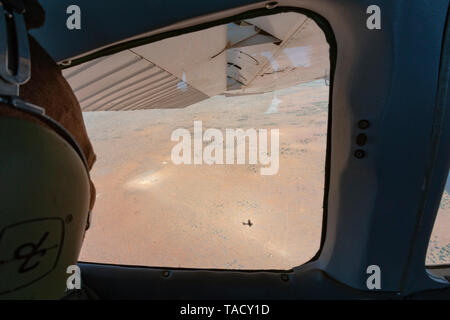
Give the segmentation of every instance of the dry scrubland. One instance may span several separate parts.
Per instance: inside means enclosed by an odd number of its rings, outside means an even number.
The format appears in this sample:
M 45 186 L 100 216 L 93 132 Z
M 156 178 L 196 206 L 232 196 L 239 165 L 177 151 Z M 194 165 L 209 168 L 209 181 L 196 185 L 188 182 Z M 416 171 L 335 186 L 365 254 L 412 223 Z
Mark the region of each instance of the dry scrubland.
M 117 112 L 90 112 L 83 115 L 98 158 L 92 174 L 98 193 L 90 230 L 87 234 L 80 259 L 84 261 L 153 266 L 247 269 L 279 269 L 290 268 L 305 262 L 313 256 L 320 246 L 328 100 L 328 88 L 322 79 L 269 93 L 234 97 L 216 96 L 183 109 L 165 110 L 161 109 Z M 170 140 L 172 130 L 182 127 L 193 131 L 193 120 L 203 120 L 203 130 L 216 127 L 224 133 L 226 128 L 280 129 L 280 161 L 278 174 L 273 176 L 260 176 L 259 165 L 174 165 L 171 161 L 171 149 L 177 143 Z M 429 263 L 450 262 L 450 239 L 447 231 L 450 224 L 449 197 L 447 193 L 437 221 L 438 227 L 432 238 L 428 259 Z M 243 225 L 250 219 L 253 226 Z

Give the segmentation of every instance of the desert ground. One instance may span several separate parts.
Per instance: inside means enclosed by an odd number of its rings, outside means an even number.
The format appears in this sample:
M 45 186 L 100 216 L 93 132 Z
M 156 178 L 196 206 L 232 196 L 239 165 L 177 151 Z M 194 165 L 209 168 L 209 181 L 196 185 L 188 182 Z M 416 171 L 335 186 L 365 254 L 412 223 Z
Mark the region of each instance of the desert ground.
M 431 265 L 438 264 L 450 264 L 450 180 L 448 175 L 444 192 L 441 201 L 438 213 L 435 222 L 433 232 L 431 236 L 426 259 L 426 263 Z
M 90 229 L 87 233 L 80 260 L 85 261 L 132 265 L 176 267 L 243 269 L 287 269 L 307 262 L 319 249 L 321 233 L 325 153 L 329 87 L 321 79 L 268 93 L 230 97 L 219 95 L 182 109 L 161 109 L 130 111 L 104 111 L 84 113 L 85 122 L 97 156 L 97 161 L 92 172 L 92 177 L 97 189 L 97 197 Z M 195 119 L 203 121 L 203 132 L 208 128 L 216 128 L 224 132 L 226 128 L 280 129 L 278 174 L 264 176 L 260 174 L 260 165 L 205 165 L 175 165 L 171 159 L 171 150 L 177 143 L 169 139 L 176 128 L 185 128 L 192 132 Z M 450 238 L 447 230 L 450 225 L 450 203 L 447 185 L 427 258 L 428 263 L 450 262 Z

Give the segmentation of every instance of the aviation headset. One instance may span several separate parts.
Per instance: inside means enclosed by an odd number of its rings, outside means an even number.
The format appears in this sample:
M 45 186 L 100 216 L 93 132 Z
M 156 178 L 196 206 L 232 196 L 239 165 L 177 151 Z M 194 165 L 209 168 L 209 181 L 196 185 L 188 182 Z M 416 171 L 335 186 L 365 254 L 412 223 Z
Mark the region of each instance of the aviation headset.
M 12 7 L 4 0 L 0 2 L 0 108 L 12 108 L 34 117 L 48 127 L 23 119 L 0 116 L 0 198 L 0 298 L 53 299 L 62 297 L 67 286 L 67 266 L 76 264 L 84 237 L 84 231 L 88 229 L 90 218 L 89 205 L 90 199 L 89 168 L 84 154 L 77 142 L 63 126 L 45 114 L 45 109 L 19 99 L 19 87 L 31 78 L 31 65 L 28 35 L 23 14 L 25 10 Z

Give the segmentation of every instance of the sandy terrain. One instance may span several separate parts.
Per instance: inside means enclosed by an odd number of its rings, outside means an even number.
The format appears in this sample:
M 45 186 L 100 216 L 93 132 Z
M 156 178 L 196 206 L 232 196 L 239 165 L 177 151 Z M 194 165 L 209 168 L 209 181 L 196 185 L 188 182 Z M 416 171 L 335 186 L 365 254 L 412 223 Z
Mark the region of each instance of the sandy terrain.
M 446 186 L 443 194 L 438 213 L 435 223 L 432 235 L 431 236 L 427 254 L 426 263 L 429 264 L 450 264 L 450 194 L 450 176 L 448 176 Z
M 248 269 L 284 269 L 300 265 L 312 257 L 320 247 L 328 96 L 328 88 L 322 79 L 270 93 L 233 97 L 217 96 L 183 109 L 84 113 L 85 121 L 98 158 L 92 174 L 98 193 L 90 230 L 87 234 L 80 259 L 84 261 L 136 265 L 182 267 Z M 169 154 L 176 143 L 170 140 L 172 131 L 181 127 L 193 131 L 193 120 L 203 120 L 203 129 L 216 128 L 224 132 L 226 128 L 278 128 L 280 132 L 280 161 L 278 174 L 271 176 L 260 176 L 259 165 L 174 165 Z M 448 231 L 443 227 L 450 225 L 448 194 L 437 221 L 438 231 L 433 234 L 428 262 L 435 263 L 450 260 Z M 245 224 L 250 219 L 252 226 Z

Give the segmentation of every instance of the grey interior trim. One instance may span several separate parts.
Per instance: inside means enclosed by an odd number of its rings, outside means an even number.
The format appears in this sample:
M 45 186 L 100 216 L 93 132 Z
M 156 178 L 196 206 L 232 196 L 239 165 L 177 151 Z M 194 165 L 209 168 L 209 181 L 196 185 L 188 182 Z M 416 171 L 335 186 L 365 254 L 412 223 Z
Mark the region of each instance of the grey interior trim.
M 297 268 L 292 272 L 301 279 L 317 279 L 311 281 L 326 290 L 322 280 L 309 274 L 325 274 L 335 282 L 362 292 L 366 291 L 367 267 L 374 264 L 380 266 L 382 274 L 382 291 L 402 296 L 417 292 L 448 287 L 448 282 L 431 276 L 425 269 L 425 253 L 449 169 L 450 124 L 448 99 L 443 97 L 443 92 L 448 93 L 448 78 L 444 78 L 446 56 L 441 56 L 446 20 L 448 16 L 449 0 L 401 0 L 380 0 L 369 2 L 361 0 L 280 0 L 278 7 L 308 9 L 322 16 L 330 24 L 337 42 L 337 62 L 333 81 L 330 178 L 327 220 L 323 247 L 317 259 Z M 181 1 L 149 1 L 142 13 L 123 11 L 118 18 L 116 7 L 121 1 L 112 2 L 109 8 L 98 8 L 95 1 L 71 1 L 92 8 L 86 12 L 103 12 L 98 15 L 97 28 L 90 36 L 71 34 L 62 26 L 56 27 L 61 17 L 56 14 L 35 36 L 58 61 L 86 54 L 99 47 L 111 45 L 141 34 L 161 32 L 167 26 L 191 26 L 259 8 L 264 8 L 265 4 L 252 1 L 210 1 L 196 5 Z M 81 264 L 87 279 L 97 283 L 115 278 L 115 283 L 104 284 L 112 290 L 123 291 L 124 279 L 132 281 L 126 293 L 147 294 L 162 270 Z M 203 286 L 200 297 L 218 290 L 232 290 L 237 294 L 231 280 L 219 271 L 193 271 L 173 270 L 165 285 L 176 296 L 177 286 L 199 285 L 204 277 L 217 285 Z M 248 280 L 245 293 L 249 296 L 260 297 L 260 290 L 265 290 L 267 297 L 272 297 L 271 290 L 277 286 L 266 273 L 233 272 L 236 283 L 242 279 L 258 279 L 253 282 Z M 365 131 L 368 136 L 364 159 L 355 159 L 356 137 L 361 131 L 356 124 L 362 119 L 368 120 L 371 126 Z M 382 14 L 382 30 L 366 29 L 366 6 L 375 3 L 380 6 Z M 113 27 L 115 18 L 124 20 L 117 32 L 108 32 L 107 27 Z M 288 292 L 301 291 L 304 280 L 291 284 Z M 55 10 L 64 7 L 66 0 L 55 3 Z M 146 14 L 148 19 L 143 23 L 140 14 Z M 136 1 L 136 5 L 145 5 L 142 1 Z M 132 282 L 138 276 L 142 281 Z M 134 15 L 135 21 L 128 20 Z

